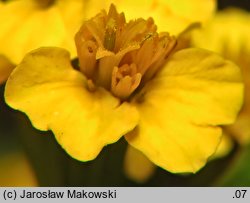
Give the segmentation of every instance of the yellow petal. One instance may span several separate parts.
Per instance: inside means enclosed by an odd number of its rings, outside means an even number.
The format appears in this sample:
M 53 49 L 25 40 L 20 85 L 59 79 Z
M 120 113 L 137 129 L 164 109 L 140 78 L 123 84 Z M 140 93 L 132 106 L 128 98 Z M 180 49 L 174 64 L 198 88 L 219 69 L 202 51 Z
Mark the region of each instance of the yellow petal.
M 250 16 L 249 12 L 237 9 L 229 9 L 222 11 L 218 12 L 211 21 L 204 26 L 203 29 L 198 31 L 194 33 L 193 42 L 194 45 L 214 51 L 223 55 L 226 57 L 230 57 L 231 60 L 237 59 L 240 55 L 244 51 L 250 52 L 250 35 L 248 34 L 250 31 L 249 20 L 250 22 Z
M 231 131 L 230 134 L 233 135 L 238 142 L 242 144 L 246 144 L 250 142 L 250 96 L 249 92 L 250 88 L 250 57 L 249 59 L 250 51 L 250 28 L 249 24 L 250 18 L 250 13 L 242 10 L 236 9 L 226 9 L 228 10 L 221 11 L 216 14 L 213 20 L 206 25 L 201 31 L 194 32 L 194 35 L 192 41 L 193 45 L 211 50 L 219 53 L 228 59 L 233 61 L 241 68 L 244 82 L 245 86 L 245 95 L 244 104 L 242 109 L 236 122 L 226 129 Z
M 58 7 L 58 11 L 60 14 L 65 27 L 66 32 L 66 36 L 65 37 L 60 45 L 60 47 L 64 48 L 70 51 L 71 55 L 75 57 L 76 55 L 76 49 L 75 45 L 74 40 L 75 35 L 84 21 L 84 14 L 86 11 L 86 2 L 83 0 L 66 0 L 60 1 L 62 0 L 57 0 L 56 5 Z
M 211 52 L 199 49 L 187 49 L 175 53 L 169 60 L 162 71 L 153 80 L 148 83 L 134 102 L 138 109 L 141 115 L 139 126 L 134 132 L 127 135 L 126 138 L 130 144 L 144 153 L 152 161 L 163 168 L 172 172 L 195 172 L 201 168 L 215 151 L 220 141 L 221 133 L 220 125 L 228 124 L 233 122 L 242 104 L 243 90 L 239 68 L 230 62 Z
M 14 67 L 14 66 L 5 56 L 1 55 L 0 56 L 0 84 L 1 84 L 6 81 Z
M 5 96 L 6 102 L 13 108 L 26 112 L 35 128 L 42 130 L 52 130 L 57 140 L 68 153 L 73 157 L 79 160 L 85 161 L 94 159 L 105 145 L 115 142 L 123 135 L 135 127 L 138 121 L 138 114 L 136 109 L 125 102 L 120 104 L 118 99 L 114 98 L 111 94 L 103 89 L 99 89 L 95 92 L 91 92 L 87 90 L 85 77 L 79 72 L 73 69 L 70 64 L 69 53 L 63 49 L 57 48 L 41 48 L 28 54 L 24 59 L 20 65 L 16 67 L 6 83 Z
M 177 3 L 176 0 L 136 0 L 138 1 L 130 0 L 113 0 L 101 1 L 96 4 L 96 1 L 90 0 L 87 4 L 87 10 L 86 17 L 88 18 L 97 13 L 101 9 L 105 8 L 107 10 L 110 4 L 110 3 L 114 3 L 119 11 L 124 12 L 127 19 L 144 18 L 153 17 L 158 27 L 159 31 L 166 31 L 172 34 L 177 34 L 184 30 L 190 24 L 197 21 L 202 23 L 210 18 L 214 11 L 216 6 L 216 0 L 179 0 Z
M 139 151 L 134 148 L 133 147 L 128 145 L 124 160 L 124 172 L 127 177 L 132 180 L 138 183 L 144 183 L 150 179 L 153 175 L 157 168 L 156 167 L 146 156 Z
M 25 54 L 29 51 L 42 46 L 59 46 L 67 49 L 74 55 L 76 55 L 73 38 L 74 34 L 73 33 L 78 29 L 82 22 L 83 2 L 82 0 L 71 0 L 57 1 L 52 5 L 47 8 L 39 7 L 37 1 L 31 0 L 27 0 L 25 1 L 12 1 L 4 3 L 0 8 L 1 17 L 0 20 L 0 54 L 4 55 L 14 63 L 19 63 Z

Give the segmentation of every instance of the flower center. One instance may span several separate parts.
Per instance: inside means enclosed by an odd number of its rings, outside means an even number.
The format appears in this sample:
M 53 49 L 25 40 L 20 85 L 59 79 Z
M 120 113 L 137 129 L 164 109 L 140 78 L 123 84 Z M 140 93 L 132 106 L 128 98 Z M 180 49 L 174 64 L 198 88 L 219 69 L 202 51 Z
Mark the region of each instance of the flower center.
M 89 79 L 89 89 L 94 89 L 94 86 L 101 86 L 112 92 L 113 95 L 120 98 L 121 100 L 125 100 L 132 95 L 134 91 L 154 77 L 154 76 L 166 62 L 167 58 L 175 46 L 176 45 L 176 41 L 175 37 L 171 36 L 167 33 L 156 33 L 157 28 L 152 18 L 146 20 L 142 19 L 132 20 L 126 23 L 125 17 L 123 13 L 118 13 L 114 5 L 111 5 L 109 12 L 102 11 L 93 18 L 84 23 L 76 35 L 75 39 L 79 61 L 80 71 Z

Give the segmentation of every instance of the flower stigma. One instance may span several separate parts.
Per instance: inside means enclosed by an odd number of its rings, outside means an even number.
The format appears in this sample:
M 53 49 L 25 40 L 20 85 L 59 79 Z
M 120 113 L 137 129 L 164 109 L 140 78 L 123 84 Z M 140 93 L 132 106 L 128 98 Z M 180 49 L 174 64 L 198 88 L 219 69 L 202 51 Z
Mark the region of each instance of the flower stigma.
M 118 13 L 114 5 L 111 4 L 108 14 L 103 10 L 93 18 L 85 22 L 75 36 L 75 40 L 79 61 L 80 71 L 87 77 L 89 90 L 94 90 L 96 86 L 100 86 L 110 91 L 114 96 L 124 100 L 128 99 L 135 91 L 141 87 L 148 81 L 154 77 L 157 72 L 161 69 L 174 48 L 176 44 L 176 39 L 174 36 L 170 36 L 168 32 L 161 33 L 157 33 L 157 28 L 152 18 L 145 20 L 141 18 L 127 22 L 126 21 L 124 13 Z

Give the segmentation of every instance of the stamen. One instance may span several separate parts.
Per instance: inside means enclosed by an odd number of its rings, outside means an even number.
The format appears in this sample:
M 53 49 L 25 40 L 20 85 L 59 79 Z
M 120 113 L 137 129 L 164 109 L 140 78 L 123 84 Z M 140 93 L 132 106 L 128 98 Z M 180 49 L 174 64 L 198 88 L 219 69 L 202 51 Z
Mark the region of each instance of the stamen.
M 112 53 L 112 52 L 100 49 L 98 49 L 96 57 L 99 59 L 99 63 L 97 77 L 96 83 L 108 89 L 110 88 L 112 73 L 114 67 L 119 65 L 120 63 L 121 65 L 121 60 L 124 58 L 125 54 L 137 49 L 138 49 L 141 47 L 137 44 L 135 44 L 123 49 L 116 54 Z M 99 56 L 100 58 L 97 57 Z
M 141 46 L 141 47 L 136 54 L 135 58 L 134 56 L 134 61 L 137 65 L 138 67 L 138 71 L 143 75 L 151 64 L 152 58 L 154 54 L 155 45 L 155 41 L 152 35 L 147 35 L 147 38 L 143 39 L 144 43 Z
M 78 46 L 77 49 L 79 60 L 80 67 L 80 71 L 84 73 L 87 77 L 87 78 L 91 78 L 95 75 L 94 74 L 96 63 L 96 56 L 97 46 L 95 42 L 90 40 L 85 41 L 81 40 L 77 42 L 82 46 Z
M 114 95 L 122 99 L 123 100 L 127 99 L 134 91 L 139 85 L 141 80 L 142 75 L 139 73 L 135 73 L 137 72 L 135 63 L 130 65 L 130 66 L 126 64 L 119 68 L 118 67 L 114 67 L 112 75 L 112 79 L 111 90 Z
M 153 19 L 149 18 L 147 21 L 143 19 L 140 18 L 134 21 L 130 21 L 129 23 L 127 23 L 123 32 L 121 35 L 119 40 L 116 40 L 119 42 L 117 42 L 121 48 L 128 46 L 128 44 L 132 42 L 132 41 L 136 42 L 140 42 L 142 41 L 141 39 L 146 35 L 149 33 L 152 33 L 156 31 L 156 27 L 153 23 Z
M 176 38 L 168 35 L 166 35 L 161 38 L 158 44 L 158 47 L 156 53 L 152 59 L 152 61 L 145 74 L 144 75 L 143 81 L 147 81 L 151 79 L 163 66 L 167 59 L 167 58 L 172 52 L 177 43 Z
M 104 48 L 105 48 L 110 51 L 113 51 L 115 46 L 116 36 L 116 31 L 115 20 L 111 18 L 112 19 L 109 19 L 105 33 L 104 42 Z

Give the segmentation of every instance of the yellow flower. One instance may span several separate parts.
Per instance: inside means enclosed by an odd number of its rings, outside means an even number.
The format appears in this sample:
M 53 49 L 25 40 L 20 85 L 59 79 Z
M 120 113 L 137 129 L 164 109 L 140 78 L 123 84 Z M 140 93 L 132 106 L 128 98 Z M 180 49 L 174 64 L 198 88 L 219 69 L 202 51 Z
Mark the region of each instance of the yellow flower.
M 237 66 L 232 63 L 209 51 L 194 48 L 186 49 L 177 52 L 173 51 L 176 44 L 176 38 L 168 33 L 157 33 L 153 18 L 146 20 L 140 18 L 126 23 L 124 13 L 118 14 L 115 7 L 111 6 L 108 14 L 104 11 L 84 23 L 75 37 L 80 67 L 72 67 L 69 54 L 66 50 L 59 48 L 40 48 L 28 54 L 12 73 L 6 84 L 5 96 L 7 103 L 13 108 L 26 112 L 35 128 L 42 130 L 52 130 L 57 140 L 61 145 L 72 157 L 81 161 L 86 161 L 94 159 L 105 145 L 116 142 L 124 135 L 129 144 L 142 152 L 153 162 L 163 168 L 172 172 L 195 172 L 201 168 L 215 151 L 221 138 L 221 125 L 229 124 L 234 121 L 242 103 L 243 88 L 240 72 Z
M 21 60 L 26 53 L 36 48 L 43 46 L 58 46 L 63 47 L 70 51 L 71 55 L 76 57 L 76 53 L 72 39 L 75 33 L 83 21 L 82 12 L 83 14 L 84 0 L 62 0 L 64 1 L 56 0 L 20 0 L 18 1 L 0 2 L 0 72 L 1 74 L 0 83 L 4 81 L 10 71 L 10 64 L 15 64 L 20 63 Z M 5 61 L 1 63 L 3 56 Z M 6 67 L 7 59 L 9 60 L 8 64 Z
M 249 92 L 250 88 L 250 35 L 249 37 L 250 29 L 249 24 L 250 18 L 250 14 L 245 11 L 233 8 L 223 11 L 217 13 L 213 20 L 205 26 L 201 32 L 194 33 L 193 42 L 192 40 L 193 45 L 205 48 L 214 51 L 223 55 L 224 57 L 233 61 L 240 67 L 243 75 L 243 80 L 245 84 L 245 95 L 244 104 L 238 117 L 235 123 L 225 128 L 225 133 L 233 136 L 239 143 L 244 144 L 248 144 L 250 141 L 250 96 Z

